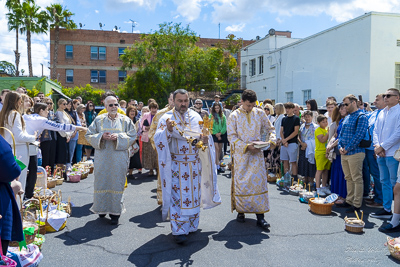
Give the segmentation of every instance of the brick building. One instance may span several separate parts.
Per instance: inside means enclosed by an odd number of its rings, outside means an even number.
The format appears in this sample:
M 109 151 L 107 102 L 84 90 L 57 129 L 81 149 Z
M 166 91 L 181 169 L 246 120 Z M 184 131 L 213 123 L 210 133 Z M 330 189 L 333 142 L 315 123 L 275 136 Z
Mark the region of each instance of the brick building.
M 117 86 L 118 83 L 123 82 L 127 75 L 134 71 L 121 71 L 122 62 L 119 58 L 126 48 L 139 41 L 141 34 L 133 33 L 121 33 L 116 31 L 86 30 L 81 29 L 68 31 L 61 28 L 59 37 L 58 62 L 56 71 L 57 73 L 56 77 L 65 87 L 84 86 L 89 83 L 94 87 L 104 89 L 109 89 Z M 218 39 L 202 38 L 198 41 L 197 45 L 201 47 L 213 47 L 220 43 L 227 43 L 227 39 Z M 50 35 L 50 63 L 52 67 L 54 57 L 54 47 L 55 33 L 52 29 Z M 242 48 L 254 42 L 251 40 L 244 40 Z M 239 61 L 240 57 L 235 57 Z M 240 61 L 237 65 L 240 66 Z

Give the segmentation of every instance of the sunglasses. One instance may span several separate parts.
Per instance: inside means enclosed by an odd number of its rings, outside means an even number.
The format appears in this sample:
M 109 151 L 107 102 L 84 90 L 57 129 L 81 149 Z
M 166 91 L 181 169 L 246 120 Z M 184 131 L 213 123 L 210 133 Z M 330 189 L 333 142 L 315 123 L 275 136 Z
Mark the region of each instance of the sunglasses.
M 52 105 L 54 103 L 50 102 L 45 103 L 48 105 Z
M 67 103 L 63 103 L 62 105 L 67 105 Z
M 392 94 L 383 94 L 382 96 L 383 98 L 387 97 L 385 98 L 390 98 L 392 96 L 396 96 Z
M 93 107 L 93 105 L 89 105 L 89 107 Z
M 133 104 L 133 106 L 139 106 L 137 104 Z
M 197 105 L 201 105 L 203 103 L 194 103 Z
M 268 110 L 269 112 L 269 108 L 264 108 L 264 110 Z
M 110 104 L 107 106 L 112 107 L 115 106 L 113 107 L 118 107 L 120 105 L 116 103 L 117 104 Z

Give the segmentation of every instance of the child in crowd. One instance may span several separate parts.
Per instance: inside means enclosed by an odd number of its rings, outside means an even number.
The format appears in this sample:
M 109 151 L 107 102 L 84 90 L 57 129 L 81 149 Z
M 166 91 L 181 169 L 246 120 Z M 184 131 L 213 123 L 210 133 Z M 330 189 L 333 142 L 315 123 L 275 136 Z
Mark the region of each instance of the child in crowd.
M 298 167 L 297 163 L 298 147 L 298 136 L 300 125 L 300 118 L 294 115 L 294 109 L 295 107 L 293 103 L 289 102 L 284 104 L 286 111 L 287 116 L 282 119 L 280 134 L 282 141 L 281 152 L 280 157 L 283 162 L 284 166 L 284 172 L 287 173 L 291 166 L 292 173 L 292 177 L 297 181 L 297 172 Z
M 316 183 L 317 193 L 321 196 L 325 196 L 331 194 L 330 190 L 326 186 L 328 178 L 328 172 L 330 169 L 331 163 L 326 156 L 326 148 L 328 137 L 329 137 L 328 132 L 328 122 L 327 117 L 323 115 L 318 115 L 317 120 L 319 127 L 315 131 L 315 153 L 316 169 L 317 169 L 315 177 Z M 322 179 L 322 187 L 321 184 L 321 177 Z

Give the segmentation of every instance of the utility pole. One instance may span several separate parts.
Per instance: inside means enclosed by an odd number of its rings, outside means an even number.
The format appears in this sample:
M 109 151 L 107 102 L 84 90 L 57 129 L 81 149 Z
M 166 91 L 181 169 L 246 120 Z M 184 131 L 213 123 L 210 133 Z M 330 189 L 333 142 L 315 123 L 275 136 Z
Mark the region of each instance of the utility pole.
M 132 33 L 133 33 L 135 26 L 137 22 L 131 19 L 130 20 L 132 24 Z
M 42 68 L 42 76 L 41 77 L 45 76 L 44 75 L 43 68 L 43 63 L 40 63 L 40 64 Z

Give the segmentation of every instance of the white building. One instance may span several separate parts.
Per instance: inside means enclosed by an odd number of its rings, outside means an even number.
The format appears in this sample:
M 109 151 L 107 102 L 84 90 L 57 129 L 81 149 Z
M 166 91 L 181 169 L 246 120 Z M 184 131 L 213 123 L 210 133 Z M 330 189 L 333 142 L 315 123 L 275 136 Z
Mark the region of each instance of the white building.
M 303 39 L 294 39 L 283 36 L 276 35 L 273 31 L 264 38 L 246 47 L 241 50 L 242 74 L 242 81 L 246 83 L 245 88 L 255 90 L 260 101 L 269 98 L 277 103 L 290 101 L 304 105 L 307 99 L 315 98 L 319 106 L 324 106 L 327 96 L 335 96 L 340 103 L 344 96 L 351 93 L 357 96 L 362 95 L 364 101 L 373 102 L 376 95 L 392 87 L 400 89 L 400 14 L 371 12 L 339 25 Z

